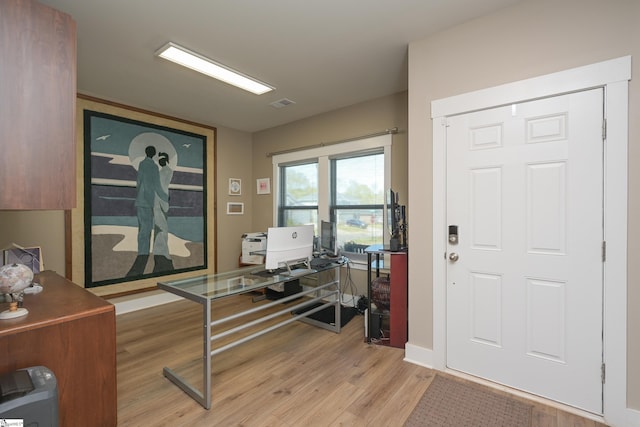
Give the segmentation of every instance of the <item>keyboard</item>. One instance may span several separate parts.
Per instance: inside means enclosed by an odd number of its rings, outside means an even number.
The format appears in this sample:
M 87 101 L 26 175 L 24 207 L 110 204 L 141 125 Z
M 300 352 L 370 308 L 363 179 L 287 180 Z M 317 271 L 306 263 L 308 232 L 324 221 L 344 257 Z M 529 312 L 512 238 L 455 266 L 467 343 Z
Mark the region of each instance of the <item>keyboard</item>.
M 304 275 L 314 273 L 317 271 L 313 269 L 299 268 L 297 269 L 292 269 L 290 273 L 288 272 L 287 272 L 282 275 L 287 275 L 291 277 L 295 277 Z
M 323 268 L 329 263 L 326 259 L 318 258 L 313 258 L 310 262 L 310 267 L 313 268 Z
M 251 274 L 256 276 L 270 278 L 268 277 L 272 277 L 276 275 L 282 274 L 287 271 L 285 268 L 280 268 L 276 270 L 265 270 L 253 272 Z

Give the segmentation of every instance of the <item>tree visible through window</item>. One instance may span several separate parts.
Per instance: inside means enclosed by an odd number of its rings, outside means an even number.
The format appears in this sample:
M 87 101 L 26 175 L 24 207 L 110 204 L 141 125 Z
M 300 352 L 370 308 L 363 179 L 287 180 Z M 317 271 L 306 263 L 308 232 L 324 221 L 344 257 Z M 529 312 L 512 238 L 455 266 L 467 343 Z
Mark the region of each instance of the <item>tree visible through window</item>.
M 384 180 L 384 153 L 376 153 L 354 157 L 334 159 L 330 162 L 332 171 L 330 217 L 337 225 L 337 235 L 338 245 L 344 252 L 359 252 L 365 247 L 377 244 L 383 244 L 384 221 L 383 214 L 385 189 Z
M 283 226 L 292 226 L 310 224 L 317 226 L 318 220 L 318 164 L 316 162 L 307 164 L 288 166 L 281 167 L 281 178 L 282 188 L 280 192 L 281 201 L 280 204 L 278 225 Z

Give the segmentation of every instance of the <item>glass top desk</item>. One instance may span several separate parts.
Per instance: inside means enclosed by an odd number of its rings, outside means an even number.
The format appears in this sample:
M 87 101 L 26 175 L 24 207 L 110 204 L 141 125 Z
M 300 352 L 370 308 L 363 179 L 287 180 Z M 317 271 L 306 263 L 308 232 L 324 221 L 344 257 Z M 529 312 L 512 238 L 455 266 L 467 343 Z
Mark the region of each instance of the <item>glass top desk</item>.
M 203 391 L 200 391 L 172 369 L 166 367 L 162 370 L 165 376 L 205 408 L 211 409 L 211 362 L 213 356 L 293 322 L 298 320 L 339 333 L 341 329 L 340 310 L 340 263 L 330 263 L 325 265 L 290 276 L 284 274 L 266 275 L 263 266 L 251 266 L 228 272 L 158 283 L 158 288 L 185 298 L 202 305 L 203 333 L 203 378 L 202 383 Z M 305 277 L 316 277 L 316 285 L 276 300 L 258 304 L 249 309 L 212 321 L 212 303 L 218 299 L 260 290 L 285 284 Z M 285 317 L 280 323 L 273 324 L 214 349 L 212 342 L 278 317 Z M 276 311 L 271 310 L 257 318 L 253 316 L 236 326 L 217 332 L 218 327 L 226 322 L 241 319 L 302 297 L 302 301 Z M 334 306 L 334 323 L 325 323 L 307 317 L 330 306 Z M 335 274 L 322 274 L 333 270 Z

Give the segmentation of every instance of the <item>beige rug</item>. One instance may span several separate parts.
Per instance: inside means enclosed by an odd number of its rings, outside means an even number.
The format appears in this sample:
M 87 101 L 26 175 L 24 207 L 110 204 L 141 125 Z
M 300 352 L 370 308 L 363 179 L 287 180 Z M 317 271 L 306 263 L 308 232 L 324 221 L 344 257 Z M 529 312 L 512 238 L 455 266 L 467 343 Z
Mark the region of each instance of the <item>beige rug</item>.
M 465 426 L 480 427 L 526 427 L 531 425 L 531 418 L 532 406 L 514 399 L 501 395 L 482 385 L 451 379 L 437 374 L 434 379 L 405 423 L 405 427 L 412 427 L 416 426 L 425 427 L 448 426 L 461 427 Z

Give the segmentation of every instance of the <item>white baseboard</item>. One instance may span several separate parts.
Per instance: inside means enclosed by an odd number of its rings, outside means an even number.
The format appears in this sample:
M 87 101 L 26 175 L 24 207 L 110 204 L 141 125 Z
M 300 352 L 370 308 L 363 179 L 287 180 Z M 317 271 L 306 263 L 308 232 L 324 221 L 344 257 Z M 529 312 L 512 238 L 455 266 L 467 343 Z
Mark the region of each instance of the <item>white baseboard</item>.
M 156 306 L 178 301 L 184 298 L 167 292 L 166 292 L 159 293 L 120 301 L 117 299 L 109 301 L 115 306 L 116 315 L 123 314 Z
M 627 408 L 627 421 L 629 422 L 629 426 L 636 426 L 636 427 L 640 426 L 640 411 L 635 409 Z
M 640 411 L 630 408 L 625 408 L 614 415 L 608 416 L 605 413 L 605 421 L 613 427 L 640 427 Z
M 412 344 L 408 342 L 405 345 L 405 356 L 404 361 L 418 365 L 428 368 L 433 369 L 433 351 L 429 349 Z

